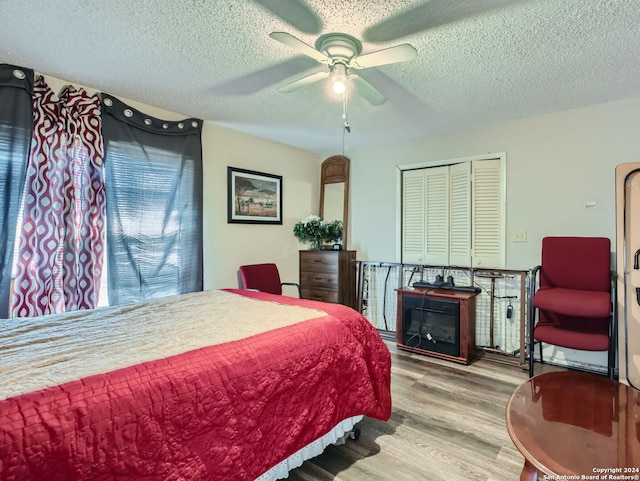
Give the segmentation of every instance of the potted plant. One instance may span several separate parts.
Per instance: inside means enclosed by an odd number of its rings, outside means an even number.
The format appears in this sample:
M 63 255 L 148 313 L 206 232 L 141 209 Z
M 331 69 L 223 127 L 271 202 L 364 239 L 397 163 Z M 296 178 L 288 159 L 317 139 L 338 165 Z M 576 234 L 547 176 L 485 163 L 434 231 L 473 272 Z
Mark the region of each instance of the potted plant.
M 327 224 L 327 235 L 324 241 L 335 244 L 342 242 L 343 228 L 343 224 L 341 220 L 336 220 Z
M 312 250 L 322 250 L 324 242 L 339 242 L 342 238 L 342 221 L 328 222 L 316 215 L 313 214 L 306 217 L 296 224 L 293 231 L 296 238 L 302 242 L 309 243 Z

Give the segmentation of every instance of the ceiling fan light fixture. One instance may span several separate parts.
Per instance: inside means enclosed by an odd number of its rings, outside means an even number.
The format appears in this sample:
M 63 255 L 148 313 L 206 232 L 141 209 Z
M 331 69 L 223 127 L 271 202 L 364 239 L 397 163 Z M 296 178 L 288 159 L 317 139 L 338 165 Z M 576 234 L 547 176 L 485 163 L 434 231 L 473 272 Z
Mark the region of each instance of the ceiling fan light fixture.
M 419 56 L 417 51 L 411 44 L 402 44 L 375 51 L 361 56 L 362 46 L 360 41 L 350 35 L 336 32 L 323 35 L 316 40 L 315 48 L 307 44 L 287 32 L 271 32 L 270 37 L 295 50 L 328 66 L 328 70 L 324 69 L 280 87 L 278 91 L 285 93 L 291 92 L 298 88 L 321 80 L 330 77 L 333 90 L 346 99 L 347 91 L 346 81 L 350 82 L 349 88 L 358 93 L 373 106 L 383 105 L 386 101 L 384 95 L 360 76 L 351 74 L 354 69 L 359 70 L 412 60 Z
M 347 73 L 347 69 L 345 65 L 341 63 L 336 63 L 332 68 L 331 72 L 332 90 L 337 94 L 342 94 L 346 91 Z
M 316 42 L 316 49 L 334 61 L 348 63 L 355 57 L 361 53 L 362 45 L 359 40 L 347 34 L 341 33 L 329 33 L 318 38 Z

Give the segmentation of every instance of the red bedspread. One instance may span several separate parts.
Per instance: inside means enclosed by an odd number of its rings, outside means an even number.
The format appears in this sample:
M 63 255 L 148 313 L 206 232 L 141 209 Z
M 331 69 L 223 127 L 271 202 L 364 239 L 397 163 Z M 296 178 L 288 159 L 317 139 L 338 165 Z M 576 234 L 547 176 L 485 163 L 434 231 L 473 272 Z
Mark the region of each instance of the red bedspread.
M 154 480 L 173 481 L 252 480 L 305 445 L 326 433 L 341 420 L 361 414 L 384 420 L 390 416 L 390 358 L 388 350 L 371 324 L 356 312 L 343 306 L 269 295 L 262 293 L 230 290 L 254 298 L 301 305 L 325 311 L 328 315 L 240 340 L 212 346 L 98 375 L 0 401 L 0 480 Z

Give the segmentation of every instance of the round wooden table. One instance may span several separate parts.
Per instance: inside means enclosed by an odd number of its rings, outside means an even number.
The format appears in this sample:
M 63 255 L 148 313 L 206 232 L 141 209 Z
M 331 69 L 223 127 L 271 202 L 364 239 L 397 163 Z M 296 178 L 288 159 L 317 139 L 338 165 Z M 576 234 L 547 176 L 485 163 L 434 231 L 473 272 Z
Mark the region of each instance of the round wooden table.
M 538 473 L 549 475 L 539 479 L 640 479 L 640 400 L 639 391 L 626 385 L 598 375 L 570 371 L 546 373 L 533 377 L 516 389 L 508 401 L 506 413 L 506 424 L 510 437 L 525 459 L 520 481 L 538 480 Z M 570 478 L 560 476 L 578 476 Z

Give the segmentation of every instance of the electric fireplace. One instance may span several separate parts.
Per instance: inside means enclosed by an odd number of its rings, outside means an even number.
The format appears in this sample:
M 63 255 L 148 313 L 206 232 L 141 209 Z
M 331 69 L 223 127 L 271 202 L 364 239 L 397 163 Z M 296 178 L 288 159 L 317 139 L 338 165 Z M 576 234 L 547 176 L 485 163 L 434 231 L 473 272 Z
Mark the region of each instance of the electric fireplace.
M 402 344 L 408 347 L 450 355 L 456 357 L 460 355 L 460 331 L 459 302 L 429 298 L 425 296 L 420 297 L 414 296 L 407 296 L 403 301 L 403 323 Z
M 475 300 L 476 292 L 462 292 L 443 289 L 428 289 L 406 287 L 398 290 L 398 315 L 396 328 L 397 344 L 399 348 L 467 364 L 475 357 Z

